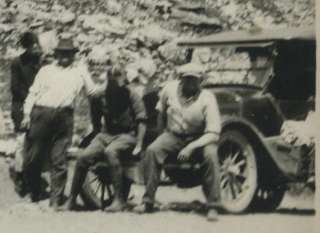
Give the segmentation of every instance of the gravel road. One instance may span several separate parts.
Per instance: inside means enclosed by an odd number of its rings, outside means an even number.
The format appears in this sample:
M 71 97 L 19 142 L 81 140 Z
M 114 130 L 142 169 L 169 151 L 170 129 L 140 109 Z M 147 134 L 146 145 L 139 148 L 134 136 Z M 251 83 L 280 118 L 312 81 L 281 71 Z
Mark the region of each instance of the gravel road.
M 287 194 L 278 210 L 272 213 L 266 213 L 237 215 L 225 214 L 220 215 L 219 221 L 214 223 L 206 221 L 205 216 L 192 212 L 185 212 L 165 211 L 147 215 L 138 215 L 128 212 L 113 214 L 107 214 L 100 211 L 88 211 L 56 213 L 48 208 L 48 202 L 44 201 L 38 204 L 32 204 L 25 200 L 18 198 L 13 191 L 13 188 L 8 176 L 7 167 L 3 159 L 0 159 L 0 233 L 19 233 L 24 232 L 31 233 L 102 233 L 106 232 L 125 233 L 157 232 L 186 233 L 192 232 L 207 233 L 221 232 L 226 233 L 245 233 L 249 232 L 270 233 L 306 233 L 313 232 L 314 213 L 313 204 L 313 195 L 303 193 L 294 197 Z M 171 187 L 161 187 L 158 194 L 159 202 L 166 203 L 174 201 L 185 202 L 196 200 L 202 201 L 202 195 L 199 188 L 183 190 Z M 135 186 L 132 193 L 134 202 L 139 203 L 143 191 L 143 187 Z

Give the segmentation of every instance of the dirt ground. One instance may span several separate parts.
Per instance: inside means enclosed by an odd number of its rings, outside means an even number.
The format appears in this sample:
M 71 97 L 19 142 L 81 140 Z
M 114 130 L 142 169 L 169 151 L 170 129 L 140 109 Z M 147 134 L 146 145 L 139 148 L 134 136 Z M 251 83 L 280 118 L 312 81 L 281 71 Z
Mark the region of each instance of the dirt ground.
M 209 233 L 217 232 L 230 233 L 254 232 L 265 233 L 305 233 L 314 232 L 313 227 L 314 218 L 313 197 L 310 193 L 303 193 L 298 196 L 286 195 L 279 209 L 272 213 L 247 214 L 241 215 L 221 214 L 218 223 L 207 222 L 205 216 L 194 212 L 186 212 L 164 211 L 147 215 L 138 215 L 128 212 L 113 214 L 107 214 L 100 211 L 89 211 L 56 213 L 48 208 L 48 202 L 44 201 L 38 204 L 31 204 L 25 199 L 20 199 L 13 191 L 13 186 L 9 179 L 7 169 L 8 167 L 3 158 L 0 158 L 0 233 L 18 233 L 22 232 L 43 233 L 94 233 L 111 232 L 120 233 L 161 232 L 184 233 L 194 232 Z M 184 202 L 189 202 L 195 200 L 203 201 L 203 197 L 199 188 L 182 190 L 171 186 L 159 188 L 158 197 L 159 201 L 163 203 L 167 203 L 175 201 Z M 139 203 L 143 190 L 142 186 L 134 186 L 132 194 L 134 203 Z

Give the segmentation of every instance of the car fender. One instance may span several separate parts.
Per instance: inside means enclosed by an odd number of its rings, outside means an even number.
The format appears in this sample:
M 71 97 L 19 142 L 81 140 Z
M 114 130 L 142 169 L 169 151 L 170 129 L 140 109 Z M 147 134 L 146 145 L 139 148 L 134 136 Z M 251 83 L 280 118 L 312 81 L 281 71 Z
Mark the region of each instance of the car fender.
M 301 173 L 300 169 L 301 163 L 301 154 L 302 150 L 299 148 L 295 148 L 288 144 L 284 142 L 280 135 L 275 136 L 271 137 L 265 137 L 252 123 L 247 120 L 240 117 L 234 116 L 226 116 L 222 118 L 222 132 L 223 132 L 229 129 L 234 129 L 238 130 L 244 134 L 252 142 L 255 149 L 260 151 L 257 158 L 259 160 L 263 160 L 265 164 L 265 158 L 272 162 L 272 167 L 275 174 L 275 178 L 280 178 L 279 174 L 282 174 L 281 178 L 289 179 L 293 181 L 301 178 Z M 270 168 L 268 165 L 268 169 Z M 270 170 L 267 172 L 271 172 Z
M 256 126 L 247 120 L 240 117 L 234 116 L 222 116 L 222 133 L 227 130 L 232 129 L 238 130 L 246 136 L 252 143 L 256 151 L 258 148 L 261 153 L 257 153 L 257 159 L 265 161 L 267 156 L 268 161 L 272 162 L 273 173 L 274 172 L 276 178 L 279 174 L 284 175 L 281 178 L 285 177 L 287 179 L 293 179 L 297 177 L 299 172 L 298 170 L 299 164 L 297 158 L 289 153 L 280 153 L 275 149 L 274 145 L 277 141 L 281 139 L 279 135 L 275 137 L 266 137 L 258 130 Z M 270 166 L 267 167 L 270 168 Z

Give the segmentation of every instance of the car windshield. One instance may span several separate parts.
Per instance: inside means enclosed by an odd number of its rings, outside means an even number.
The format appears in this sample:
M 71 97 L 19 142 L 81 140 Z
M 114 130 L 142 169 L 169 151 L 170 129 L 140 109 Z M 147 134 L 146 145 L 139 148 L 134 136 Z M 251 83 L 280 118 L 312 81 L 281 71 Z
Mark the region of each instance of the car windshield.
M 270 55 L 268 56 L 259 54 L 250 57 L 247 51 L 237 52 L 233 49 L 228 48 L 222 49 L 199 48 L 194 50 L 192 61 L 195 62 L 204 64 L 206 68 L 207 78 L 204 84 L 207 85 L 243 85 L 263 88 L 273 74 L 273 63 Z

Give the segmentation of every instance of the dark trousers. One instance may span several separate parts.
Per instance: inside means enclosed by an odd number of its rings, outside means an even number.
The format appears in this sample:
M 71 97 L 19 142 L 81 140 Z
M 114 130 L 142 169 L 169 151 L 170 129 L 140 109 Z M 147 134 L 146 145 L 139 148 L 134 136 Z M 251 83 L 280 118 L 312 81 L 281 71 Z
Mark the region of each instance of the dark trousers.
M 124 134 L 112 135 L 105 133 L 99 133 L 93 140 L 87 148 L 80 152 L 79 157 L 76 164 L 76 168 L 74 176 L 72 183 L 71 192 L 71 199 L 75 200 L 76 196 L 80 193 L 82 185 L 83 185 L 86 175 L 90 166 L 92 166 L 101 161 L 105 161 L 109 166 L 111 178 L 111 181 L 114 187 L 115 197 L 124 200 L 126 195 L 126 188 L 124 182 L 121 161 L 122 160 L 121 156 L 126 154 L 125 152 L 129 151 L 133 149 L 136 143 L 136 138 L 131 134 Z
M 24 154 L 23 171 L 26 183 L 31 191 L 31 195 L 37 200 L 37 196 L 40 195 L 41 189 L 41 173 L 45 162 L 49 162 L 50 167 L 51 185 L 51 189 L 50 200 L 51 204 L 60 204 L 62 200 L 63 195 L 67 179 L 67 158 L 66 153 L 69 146 L 71 144 L 73 131 L 73 111 L 69 108 L 64 108 L 58 109 L 46 107 L 35 106 L 32 111 L 31 114 L 30 128 L 26 136 L 24 146 Z
M 146 189 L 143 199 L 143 203 L 154 203 L 156 191 L 160 181 L 160 175 L 162 166 L 168 156 L 173 156 L 177 157 L 179 151 L 187 145 L 191 140 L 179 137 L 172 134 L 168 132 L 164 132 L 146 149 L 146 153 L 143 161 L 144 169 L 144 177 L 145 181 Z M 203 147 L 202 160 L 203 171 L 202 184 L 203 190 L 207 198 L 207 203 L 209 207 L 214 207 L 220 205 L 220 183 L 219 166 L 217 152 L 217 148 L 215 144 L 211 144 Z
M 21 129 L 21 123 L 23 119 L 23 102 L 15 101 L 12 102 L 11 111 L 11 117 L 13 121 L 14 127 L 15 132 L 19 132 Z

